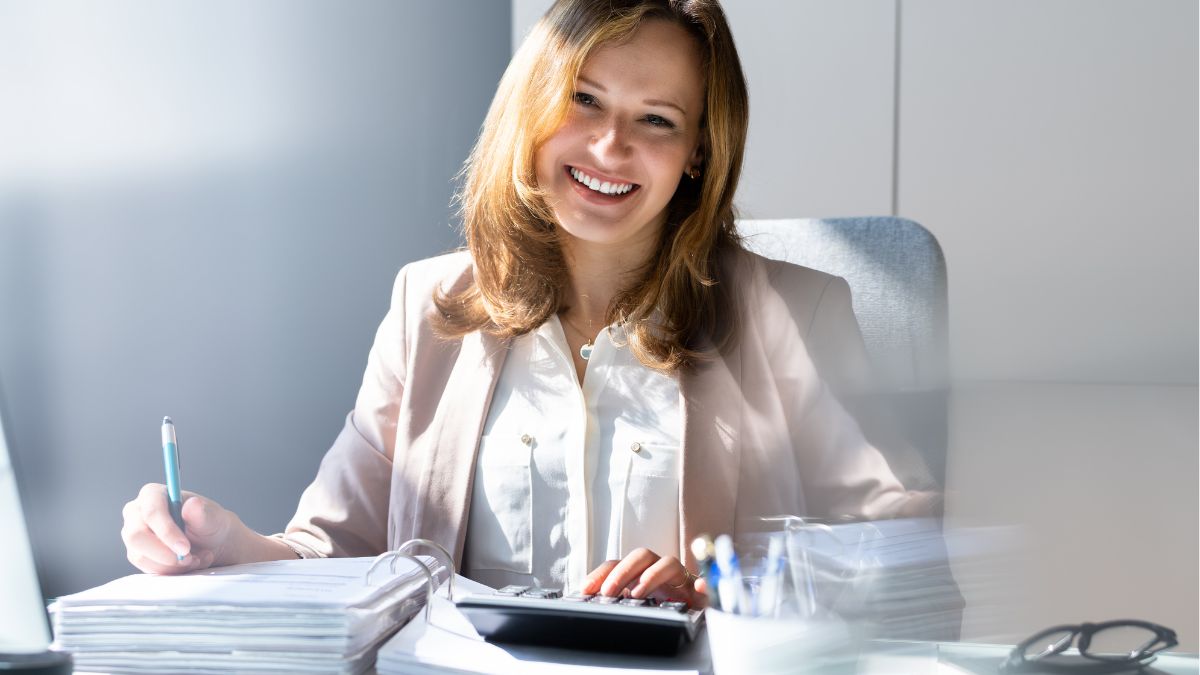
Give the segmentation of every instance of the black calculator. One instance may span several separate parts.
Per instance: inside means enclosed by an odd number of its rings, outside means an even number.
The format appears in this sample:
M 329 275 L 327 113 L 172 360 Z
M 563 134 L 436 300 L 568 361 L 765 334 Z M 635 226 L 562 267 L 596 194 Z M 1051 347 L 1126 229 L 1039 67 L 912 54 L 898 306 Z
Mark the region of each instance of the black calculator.
M 507 586 L 489 594 L 471 594 L 455 600 L 456 606 L 474 626 L 480 635 L 491 642 L 527 644 L 613 652 L 666 655 L 675 655 L 682 645 L 694 639 L 703 619 L 703 611 L 690 608 L 683 602 L 658 602 L 654 600 L 578 594 L 563 595 L 559 589 Z

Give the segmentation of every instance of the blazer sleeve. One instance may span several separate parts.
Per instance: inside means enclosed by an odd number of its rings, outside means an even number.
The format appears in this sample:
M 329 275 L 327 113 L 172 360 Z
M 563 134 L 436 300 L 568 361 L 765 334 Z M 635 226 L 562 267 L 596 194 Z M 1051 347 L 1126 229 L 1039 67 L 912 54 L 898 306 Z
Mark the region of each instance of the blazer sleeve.
M 302 558 L 378 555 L 386 550 L 389 502 L 398 413 L 405 386 L 407 367 L 405 316 L 407 266 L 395 279 L 390 308 L 377 331 L 354 408 L 347 416 L 343 428 L 323 459 L 315 478 L 302 494 L 296 512 L 283 533 L 272 535 L 282 540 Z

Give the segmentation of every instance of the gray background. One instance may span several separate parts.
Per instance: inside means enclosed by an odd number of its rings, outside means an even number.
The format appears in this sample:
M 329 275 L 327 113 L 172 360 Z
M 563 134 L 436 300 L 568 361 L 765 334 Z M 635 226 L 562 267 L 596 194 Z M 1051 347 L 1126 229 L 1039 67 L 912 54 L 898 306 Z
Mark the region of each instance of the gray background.
M 249 525 L 267 533 L 282 529 L 353 402 L 375 328 L 388 305 L 392 279 L 401 265 L 457 246 L 450 183 L 469 150 L 509 55 L 509 5 L 501 2 L 279 2 L 88 3 L 10 3 L 0 5 L 0 233 L 0 380 L 22 493 L 45 593 L 73 592 L 131 571 L 119 536 L 121 507 L 147 481 L 163 481 L 158 422 L 168 414 L 177 422 L 185 485 L 236 510 Z
M 0 273 L 0 383 L 43 582 L 50 595 L 76 590 L 128 571 L 118 536 L 120 507 L 145 481 L 161 480 L 156 422 L 165 413 L 179 421 L 187 486 L 210 494 L 264 532 L 280 529 L 349 407 L 396 268 L 455 244 L 450 182 L 471 144 L 511 49 L 549 3 L 545 0 L 335 3 L 30 3 L 0 2 Z M 1185 649 L 1197 650 L 1197 5 L 1186 0 L 1049 0 L 1021 3 L 938 0 L 726 0 L 751 90 L 752 122 L 739 206 L 748 218 L 895 214 L 921 221 L 943 242 L 949 266 L 953 389 L 946 525 L 1015 527 L 1021 543 L 1001 584 L 969 586 L 965 638 L 1010 642 L 1050 623 L 1137 616 L 1173 626 Z

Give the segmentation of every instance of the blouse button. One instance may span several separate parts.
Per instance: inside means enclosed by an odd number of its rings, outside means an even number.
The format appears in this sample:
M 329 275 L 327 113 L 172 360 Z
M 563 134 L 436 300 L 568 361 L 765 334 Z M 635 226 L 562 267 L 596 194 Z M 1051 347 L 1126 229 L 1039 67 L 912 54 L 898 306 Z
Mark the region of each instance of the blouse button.
M 630 447 L 631 451 L 635 453 L 640 453 L 641 449 L 641 444 L 638 442 L 633 442 Z
M 523 444 L 528 446 L 531 445 L 533 441 L 533 437 L 528 434 L 523 434 L 520 439 Z

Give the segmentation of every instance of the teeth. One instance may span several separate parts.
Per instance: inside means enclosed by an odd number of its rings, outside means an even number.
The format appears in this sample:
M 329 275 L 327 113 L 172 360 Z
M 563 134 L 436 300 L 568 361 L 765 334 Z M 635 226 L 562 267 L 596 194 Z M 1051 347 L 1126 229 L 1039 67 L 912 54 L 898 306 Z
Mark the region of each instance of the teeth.
M 593 190 L 606 194 L 613 195 L 625 194 L 634 188 L 634 184 L 625 184 L 606 182 L 602 182 L 598 179 L 587 175 L 575 168 L 571 168 L 570 173 L 577 181 Z

